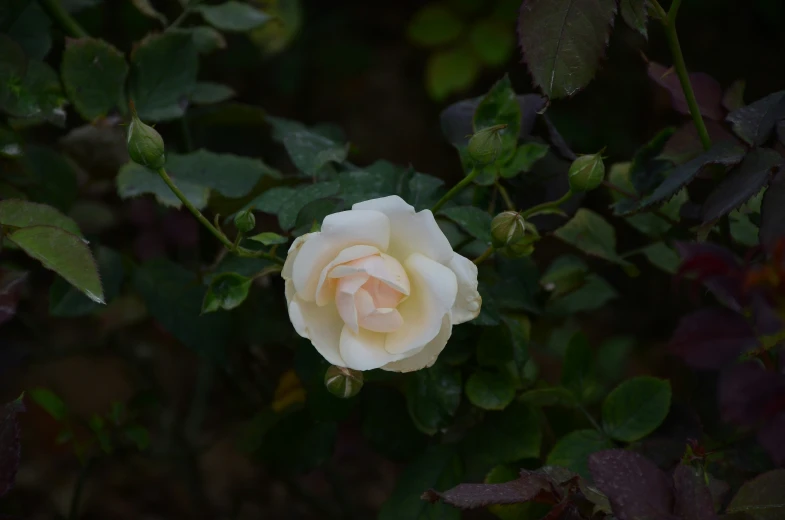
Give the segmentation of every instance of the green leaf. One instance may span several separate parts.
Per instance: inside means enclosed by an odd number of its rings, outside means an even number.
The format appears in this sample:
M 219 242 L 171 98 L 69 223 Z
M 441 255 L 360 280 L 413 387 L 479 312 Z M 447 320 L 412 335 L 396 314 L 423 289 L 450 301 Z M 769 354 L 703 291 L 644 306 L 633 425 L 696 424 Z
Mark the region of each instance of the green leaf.
M 776 469 L 762 474 L 743 484 L 728 506 L 726 512 L 730 514 L 738 513 L 747 515 L 754 520 L 780 520 L 785 513 L 785 502 L 783 498 L 783 482 L 785 482 L 785 469 Z
M 425 76 L 427 93 L 436 101 L 442 101 L 451 94 L 466 90 L 474 83 L 480 72 L 480 63 L 473 53 L 462 46 L 450 49 L 437 51 L 430 55 L 426 65 L 426 72 Z
M 0 201 L 0 225 L 21 228 L 36 226 L 51 226 L 60 228 L 81 238 L 82 234 L 76 222 L 51 206 L 22 200 L 12 199 Z
M 195 87 L 198 68 L 198 56 L 191 34 L 177 32 L 167 32 L 162 34 L 147 36 L 131 54 L 130 97 L 134 102 L 140 119 L 146 122 L 167 120 L 179 118 L 184 114 L 186 103 Z
M 4 107 L 11 96 L 15 87 L 19 84 L 26 74 L 27 62 L 27 58 L 22 48 L 14 41 L 0 32 L 0 108 Z
M 663 242 L 657 242 L 647 246 L 641 251 L 650 263 L 668 273 L 676 274 L 681 263 L 681 259 L 673 249 Z
M 575 397 L 570 391 L 563 387 L 558 386 L 554 387 L 538 388 L 527 391 L 520 395 L 519 401 L 534 407 L 546 407 L 557 406 L 571 408 L 577 404 Z
M 490 66 L 499 66 L 505 64 L 511 56 L 515 46 L 514 35 L 509 26 L 493 18 L 481 20 L 474 24 L 471 28 L 469 39 L 474 50 L 483 62 Z
M 573 95 L 586 86 L 594 75 L 607 45 L 617 4 L 615 0 L 524 0 L 521 6 L 518 24 L 518 33 L 523 55 L 535 82 L 549 98 L 554 99 Z
M 88 315 L 102 308 L 100 304 L 92 300 L 67 283 L 63 278 L 57 277 L 51 287 L 49 295 L 49 309 L 50 315 L 60 317 L 71 317 Z M 110 302 L 119 294 L 125 274 L 123 260 L 120 254 L 113 250 L 105 247 L 98 247 L 95 252 L 95 256 L 105 293 L 106 301 Z
M 118 108 L 124 111 L 126 105 L 124 87 L 129 68 L 122 53 L 104 40 L 89 38 L 75 40 L 68 40 L 63 56 L 61 74 L 64 87 L 75 108 L 81 117 L 89 121 L 105 116 L 111 111 Z
M 264 232 L 247 238 L 250 240 L 255 241 L 267 246 L 279 244 L 283 244 L 288 242 L 288 238 L 272 232 Z
M 516 149 L 515 153 L 508 163 L 501 166 L 499 172 L 502 177 L 507 178 L 511 178 L 517 176 L 520 172 L 529 173 L 535 163 L 547 155 L 549 148 L 547 144 L 535 142 L 530 142 L 521 145 Z
M 27 0 L 3 0 L 0 10 L 0 33 L 4 33 L 18 44 L 31 59 L 41 60 L 47 55 L 51 47 L 52 41 L 50 32 L 51 22 L 50 18 L 43 9 L 39 2 Z
M 508 125 L 498 133 L 501 138 L 502 146 L 497 159 L 498 164 L 505 164 L 516 152 L 517 142 L 521 126 L 521 109 L 509 78 L 506 74 L 502 79 L 497 82 L 482 99 L 474 112 L 473 123 L 474 132 L 497 125 L 503 124 Z
M 647 29 L 648 13 L 648 0 L 621 0 L 620 7 L 622 18 L 627 25 L 640 33 L 644 38 L 648 37 Z
M 223 102 L 235 96 L 236 94 L 232 88 L 222 84 L 210 82 L 197 82 L 190 98 L 193 103 L 198 104 L 210 104 Z
M 63 155 L 48 147 L 33 145 L 27 145 L 23 159 L 26 178 L 17 184 L 24 187 L 31 200 L 53 206 L 63 212 L 69 211 L 78 194 L 77 176 L 76 169 L 73 163 Z
M 588 394 L 590 394 L 596 386 L 594 375 L 594 354 L 589 344 L 588 338 L 581 332 L 572 336 L 566 349 L 561 382 L 563 386 L 571 390 L 576 397 L 581 401 L 585 401 Z
M 390 195 L 399 195 L 406 199 L 408 194 L 408 184 L 414 173 L 411 168 L 401 168 L 385 161 L 378 161 L 364 169 L 340 172 L 338 176 L 341 187 L 341 196 L 347 206 L 358 202 Z
M 602 407 L 603 426 L 606 433 L 615 439 L 624 442 L 631 442 L 641 439 L 655 430 L 664 420 L 668 413 L 671 400 L 671 389 L 669 381 L 646 376 L 634 378 L 624 382 L 614 389 L 606 398 Z
M 407 404 L 410 416 L 418 429 L 429 435 L 434 435 L 438 430 L 447 426 L 450 418 L 456 411 L 460 402 L 462 385 L 460 371 L 438 362 L 430 368 L 420 370 L 409 376 L 406 388 Z
M 383 505 L 377 520 L 460 520 L 461 516 L 460 510 L 443 503 L 431 504 L 419 497 L 426 489 L 448 489 L 460 483 L 463 474 L 460 459 L 451 445 L 436 445 L 431 447 L 417 459 L 405 468 L 397 480 L 397 484 L 390 497 Z
M 297 216 L 306 205 L 317 200 L 337 195 L 340 189 L 340 184 L 336 181 L 327 181 L 295 188 L 283 187 L 278 187 L 268 190 L 252 201 L 247 206 L 263 212 L 277 215 L 282 229 L 289 230 L 296 224 Z
M 27 65 L 26 72 L 23 78 L 15 83 L 1 108 L 14 117 L 35 119 L 41 121 L 48 121 L 63 127 L 65 120 L 65 112 L 63 108 L 66 100 L 62 92 L 60 80 L 57 74 L 50 66 L 43 62 L 30 60 Z
M 602 217 L 593 211 L 580 207 L 570 221 L 554 232 L 555 236 L 579 249 L 589 255 L 596 256 L 624 266 L 630 264 L 616 253 L 616 236 L 614 228 Z
M 273 127 L 273 138 L 283 143 L 293 163 L 299 170 L 308 175 L 315 176 L 326 165 L 331 162 L 341 163 L 346 160 L 348 149 L 347 145 L 323 134 L 315 129 L 309 129 L 301 123 L 281 118 L 268 116 L 267 120 Z
M 441 46 L 458 38 L 463 29 L 463 21 L 444 5 L 429 3 L 417 11 L 408 25 L 408 36 L 411 41 L 422 46 L 431 47 Z
M 540 285 L 550 293 L 552 300 L 581 287 L 584 283 L 589 269 L 585 262 L 579 258 L 572 255 L 565 255 L 557 258 L 553 261 L 546 272 L 540 279 Z
M 412 455 L 423 450 L 427 444 L 428 438 L 417 429 L 408 414 L 405 398 L 397 391 L 391 388 L 376 386 L 370 386 L 362 391 L 363 406 L 362 423 L 361 429 L 364 437 L 375 451 L 395 461 L 410 460 Z
M 418 211 L 429 208 L 438 200 L 439 190 L 444 184 L 444 181 L 436 177 L 418 172 L 414 172 L 409 181 L 409 196 L 406 200 L 410 204 Z
M 472 404 L 480 408 L 487 410 L 502 410 L 510 404 L 515 396 L 515 388 L 513 383 L 509 378 L 502 374 L 484 370 L 480 370 L 470 375 L 466 384 L 466 394 Z
M 661 158 L 661 154 L 676 130 L 674 127 L 666 127 L 657 134 L 647 143 L 636 151 L 631 162 L 628 177 L 630 182 L 634 188 L 634 192 L 639 195 L 647 195 L 663 181 L 667 172 L 673 167 L 672 162 Z
M 732 123 L 734 132 L 750 145 L 759 146 L 766 142 L 774 129 L 777 122 L 785 117 L 785 91 L 780 91 L 771 94 L 748 105 L 737 109 L 728 114 L 726 119 Z
M 597 354 L 597 367 L 598 371 L 606 381 L 615 381 L 621 378 L 627 368 L 627 360 L 631 351 L 635 345 L 635 340 L 627 336 L 618 336 L 607 339 L 599 348 Z
M 231 310 L 237 307 L 243 303 L 247 297 L 253 281 L 252 279 L 235 273 L 222 273 L 212 279 L 210 283 L 202 304 L 202 314 L 207 313 L 214 312 L 220 309 Z
M 130 425 L 124 427 L 122 430 L 123 434 L 130 442 L 134 444 L 139 451 L 146 450 L 150 444 L 150 436 L 147 429 L 140 425 Z
M 104 303 L 104 295 L 97 267 L 89 248 L 80 237 L 56 227 L 42 225 L 18 229 L 6 237 L 30 256 L 40 261 L 44 267 L 57 273 L 96 302 Z
M 468 233 L 475 238 L 479 239 L 487 244 L 491 244 L 491 236 L 490 229 L 492 218 L 488 213 L 474 206 L 457 206 L 444 209 L 439 213 L 446 216 L 459 225 Z
M 116 179 L 118 195 L 122 198 L 130 198 L 147 194 L 153 194 L 159 203 L 167 207 L 181 208 L 182 204 L 179 199 L 164 182 L 158 174 L 137 163 L 130 162 L 122 166 Z M 173 178 L 173 181 L 185 196 L 198 210 L 206 208 L 209 197 L 209 188 L 184 180 Z
M 614 447 L 613 443 L 601 433 L 594 430 L 577 430 L 569 433 L 559 440 L 548 455 L 546 464 L 550 466 L 563 466 L 577 473 L 586 479 L 590 479 L 591 475 L 588 465 L 588 457 L 593 453 Z
M 761 205 L 761 221 L 759 234 L 761 245 L 765 247 L 768 251 L 773 251 L 779 242 L 785 235 L 785 174 L 780 173 L 770 184 L 763 197 Z
M 69 416 L 69 411 L 66 405 L 59 396 L 50 390 L 45 388 L 34 388 L 29 391 L 30 398 L 40 406 L 53 418 L 59 421 L 65 420 Z
M 549 314 L 561 316 L 570 315 L 580 312 L 586 312 L 601 308 L 610 301 L 618 297 L 619 295 L 615 288 L 611 285 L 603 278 L 595 273 L 591 273 L 585 277 L 584 283 L 578 288 L 566 294 L 560 295 L 549 301 L 546 308 Z
M 233 0 L 228 1 L 217 5 L 197 5 L 196 10 L 200 12 L 206 21 L 215 27 L 223 31 L 246 32 L 261 26 L 271 20 L 271 16 L 260 10 L 250 5 Z
M 259 159 L 229 154 L 214 153 L 204 149 L 200 149 L 194 152 L 186 154 L 168 154 L 166 166 L 167 171 L 172 177 L 212 189 L 229 198 L 240 198 L 249 194 L 260 180 L 264 177 L 278 178 L 280 174 Z
M 168 23 L 167 19 L 163 14 L 158 11 L 151 5 L 150 0 L 131 0 L 131 2 L 137 9 L 141 13 L 145 16 L 151 18 L 158 20 L 164 27 Z
M 197 26 L 184 29 L 177 29 L 172 32 L 176 32 L 192 36 L 194 46 L 199 54 L 208 54 L 218 49 L 225 49 L 227 46 L 226 40 L 222 34 L 213 28 L 208 26 Z

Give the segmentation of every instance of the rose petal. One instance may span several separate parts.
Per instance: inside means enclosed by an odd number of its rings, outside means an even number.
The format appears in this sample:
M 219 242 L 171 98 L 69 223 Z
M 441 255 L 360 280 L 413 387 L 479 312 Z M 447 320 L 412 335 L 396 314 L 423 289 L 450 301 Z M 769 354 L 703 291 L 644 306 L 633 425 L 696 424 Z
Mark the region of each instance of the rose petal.
M 454 305 L 458 289 L 456 277 L 451 269 L 419 253 L 414 253 L 404 262 L 409 276 L 412 290 L 409 298 L 401 303 L 397 308 L 403 319 L 404 325 L 401 329 L 388 334 L 384 349 L 393 354 L 399 354 L 422 348 L 437 336 L 441 328 L 443 318 Z
M 377 255 L 381 252 L 375 247 L 366 245 L 357 245 L 348 247 L 340 252 L 337 256 L 322 269 L 317 286 L 315 300 L 318 306 L 325 305 L 333 300 L 334 296 L 334 284 L 329 283 L 328 275 L 333 268 L 341 264 L 372 255 Z
M 381 369 L 389 371 L 400 372 L 409 372 L 418 370 L 432 366 L 450 338 L 452 330 L 452 325 L 449 314 L 445 314 L 442 320 L 441 328 L 436 337 L 432 340 L 419 352 L 406 358 L 383 365 Z
M 317 233 L 307 233 L 296 238 L 293 242 L 288 251 L 284 265 L 281 272 L 281 276 L 286 280 L 291 280 L 293 277 L 293 265 L 300 251 L 306 240 L 314 237 Z
M 336 293 L 335 302 L 339 314 L 344 323 L 357 333 L 359 327 L 358 323 L 359 319 L 355 298 L 356 294 L 369 278 L 368 274 L 362 273 L 357 274 L 341 278 L 338 284 Z
M 382 254 L 378 256 L 369 256 L 336 267 L 330 271 L 329 278 L 338 278 L 359 272 L 364 272 L 381 281 L 405 296 L 408 296 L 410 291 L 410 283 L 407 275 L 403 267 L 398 260 L 386 254 Z
M 385 333 L 393 332 L 401 328 L 404 324 L 403 319 L 398 310 L 393 308 L 378 308 L 366 315 L 360 317 L 359 322 L 360 327 L 374 332 Z
M 343 321 L 339 315 L 336 306 L 331 305 L 320 307 L 311 302 L 306 302 L 295 295 L 292 281 L 286 281 L 287 300 L 291 296 L 288 307 L 290 319 L 297 333 L 304 338 L 309 339 L 317 350 L 329 363 L 339 366 L 346 366 L 339 351 L 341 332 L 344 325 Z
M 375 211 L 345 211 L 329 215 L 324 219 L 321 230 L 304 242 L 292 264 L 292 276 L 298 296 L 305 301 L 314 301 L 321 272 L 327 264 L 343 250 L 354 245 L 367 245 L 375 247 L 382 251 L 386 251 L 389 243 L 390 231 L 389 219 L 382 213 Z
M 451 245 L 439 227 L 433 215 L 429 209 L 416 213 L 413 207 L 397 196 L 389 196 L 353 204 L 352 210 L 374 210 L 386 214 L 390 221 L 390 236 L 389 247 L 385 252 L 395 258 L 402 259 L 408 258 L 412 253 L 419 253 L 438 262 L 446 265 L 451 260 L 453 252 Z
M 376 308 L 394 308 L 401 302 L 404 297 L 402 293 L 383 283 L 382 283 L 377 279 L 373 279 L 368 282 L 368 291 Z
M 476 265 L 470 260 L 454 252 L 453 258 L 447 266 L 455 273 L 458 284 L 458 291 L 455 303 L 451 310 L 452 323 L 455 325 L 469 321 L 475 318 L 479 315 L 482 301 L 479 293 L 477 289 L 478 285 L 478 270 Z
M 371 370 L 382 366 L 396 360 L 401 357 L 389 353 L 384 349 L 385 339 L 387 335 L 362 329 L 355 334 L 348 326 L 344 326 L 340 338 L 340 352 L 342 359 L 346 362 L 346 366 L 355 370 Z

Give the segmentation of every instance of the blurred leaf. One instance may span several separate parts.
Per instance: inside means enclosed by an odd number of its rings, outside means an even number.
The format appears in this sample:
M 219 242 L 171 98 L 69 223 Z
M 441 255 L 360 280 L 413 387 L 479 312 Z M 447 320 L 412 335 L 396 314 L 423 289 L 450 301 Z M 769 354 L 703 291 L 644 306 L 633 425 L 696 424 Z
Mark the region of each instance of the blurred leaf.
M 781 168 L 783 163 L 783 158 L 779 153 L 769 149 L 753 149 L 743 160 L 739 166 L 733 169 L 729 173 L 707 198 L 702 208 L 702 216 L 704 224 L 717 220 L 739 206 L 758 193 Z
M 140 425 L 129 425 L 122 428 L 123 435 L 134 444 L 139 451 L 146 450 L 150 444 L 150 436 L 147 429 Z
M 457 47 L 450 49 L 437 51 L 430 55 L 426 65 L 426 88 L 430 97 L 437 101 L 442 101 L 451 94 L 466 90 L 474 83 L 480 72 L 480 64 L 476 57 L 467 49 L 463 47 Z
M 724 111 L 721 105 L 722 91 L 719 84 L 713 77 L 701 72 L 694 72 L 689 74 L 689 79 L 693 89 L 701 115 L 713 120 L 720 121 L 724 118 Z M 690 110 L 679 79 L 673 68 L 667 69 L 662 65 L 652 61 L 648 66 L 648 76 L 669 92 L 674 110 L 689 116 Z
M 68 283 L 63 278 L 57 277 L 50 288 L 49 297 L 49 312 L 51 316 L 64 317 L 86 316 L 102 308 L 102 305 L 89 298 Z M 106 247 L 98 247 L 95 252 L 95 256 L 98 267 L 99 274 L 103 284 L 107 303 L 111 302 L 119 294 L 125 275 L 122 256 L 115 251 Z
M 616 12 L 616 2 L 611 0 L 525 0 L 521 5 L 518 23 L 519 42 L 535 84 L 541 88 L 547 97 L 554 99 L 573 95 L 587 85 L 593 77 L 607 45 L 614 16 Z
M 398 392 L 391 388 L 372 386 L 362 391 L 363 406 L 362 429 L 363 436 L 375 451 L 395 461 L 400 461 L 410 459 L 412 455 L 423 450 L 427 444 L 427 437 L 416 428 L 408 414 L 405 398 Z
M 17 42 L 29 57 L 36 60 L 41 60 L 47 55 L 51 47 L 52 41 L 50 33 L 51 20 L 37 1 L 23 0 L 4 0 L 0 6 L 0 33 L 4 33 L 13 40 Z
M 616 250 L 616 236 L 614 228 L 601 216 L 588 209 L 580 207 L 571 220 L 554 232 L 555 236 L 579 249 L 589 255 L 596 256 L 624 266 L 630 263 L 619 256 Z
M 540 284 L 544 289 L 550 293 L 552 300 L 569 293 L 581 287 L 585 282 L 589 269 L 585 262 L 579 258 L 572 255 L 564 255 L 555 259 L 549 266 L 546 272 L 540 279 Z
M 199 54 L 208 54 L 218 49 L 225 49 L 227 46 L 226 40 L 222 34 L 213 28 L 208 26 L 194 26 L 196 27 L 180 28 L 171 31 L 189 35 L 193 38 L 193 43 Z
M 536 162 L 546 156 L 549 150 L 549 145 L 536 142 L 531 142 L 519 145 L 510 161 L 500 167 L 499 174 L 505 178 L 510 178 L 515 176 L 522 172 L 528 173 Z
M 550 300 L 546 307 L 548 313 L 556 315 L 570 315 L 575 313 L 591 311 L 602 307 L 613 299 L 618 298 L 619 294 L 613 286 L 608 283 L 605 279 L 595 273 L 587 275 L 583 284 L 578 288 L 566 294 L 561 295 Z
M 429 435 L 433 435 L 441 429 L 447 426 L 451 416 L 455 414 L 461 399 L 462 387 L 460 371 L 438 362 L 432 367 L 418 371 L 408 376 L 406 391 L 407 404 L 410 415 L 414 423 L 420 430 Z
M 737 513 L 745 513 L 755 520 L 779 520 L 785 511 L 785 504 L 782 500 L 783 481 L 785 483 L 785 469 L 776 469 L 762 474 L 747 482 L 741 487 L 728 506 L 726 512 L 730 514 Z
M 63 421 L 68 417 L 69 411 L 66 405 L 59 396 L 50 390 L 45 388 L 35 388 L 30 390 L 31 399 L 48 413 L 53 418 L 58 421 Z
M 231 310 L 237 307 L 243 303 L 247 297 L 253 280 L 244 276 L 234 273 L 222 273 L 211 280 L 202 304 L 202 314 L 207 313 L 214 312 L 220 309 Z
M 25 407 L 21 397 L 19 399 L 5 404 L 0 409 L 0 446 L 3 448 L 0 451 L 0 497 L 4 496 L 13 486 L 20 463 L 21 453 L 20 438 L 21 434 L 17 416 L 18 413 L 25 411 Z
M 486 291 L 491 294 L 484 294 L 484 279 L 480 283 L 480 291 L 483 297 L 483 306 L 481 313 L 486 311 L 486 306 L 498 315 L 498 309 L 491 308 L 489 304 L 496 304 L 500 309 L 530 312 L 537 314 L 542 312 L 538 297 L 541 290 L 539 284 L 539 274 L 537 266 L 531 258 L 509 259 L 497 256 L 496 260 L 497 270 L 489 275 L 490 290 Z
M 664 129 L 637 151 L 633 157 L 628 176 L 630 182 L 638 195 L 647 195 L 665 179 L 665 173 L 673 167 L 672 162 L 658 158 L 671 136 L 675 133 L 676 129 L 672 127 Z
M 210 82 L 197 82 L 189 100 L 196 104 L 206 104 L 219 103 L 227 100 L 235 96 L 236 94 L 232 88 L 222 84 Z
M 491 238 L 490 229 L 492 217 L 486 212 L 473 206 L 455 206 L 441 210 L 440 214 L 445 215 L 463 228 L 468 233 L 475 238 L 479 239 L 487 244 L 491 244 Z
M 28 145 L 23 159 L 25 179 L 17 183 L 30 195 L 31 200 L 53 206 L 63 212 L 67 212 L 78 196 L 78 190 L 75 167 L 71 161 L 51 148 L 37 145 Z
M 774 129 L 777 122 L 785 117 L 785 91 L 780 91 L 769 95 L 750 104 L 737 109 L 728 114 L 727 121 L 731 122 L 735 133 L 750 145 L 759 146 L 766 142 Z
M 253 241 L 258 242 L 264 245 L 270 245 L 283 244 L 288 242 L 288 238 L 277 234 L 272 232 L 264 232 L 247 238 Z
M 745 106 L 744 99 L 744 93 L 746 86 L 746 80 L 740 79 L 733 82 L 724 92 L 722 102 L 723 107 L 732 112 Z
M 563 466 L 579 474 L 584 478 L 591 478 L 588 463 L 589 456 L 596 452 L 613 448 L 613 442 L 601 433 L 594 430 L 574 430 L 558 440 L 547 457 L 546 465 Z
M 496 160 L 499 164 L 504 164 L 515 154 L 521 126 L 521 109 L 509 78 L 506 74 L 501 80 L 494 84 L 478 105 L 473 115 L 473 129 L 475 133 L 483 129 L 502 124 L 508 125 L 499 132 L 502 145 Z
M 741 354 L 756 347 L 758 342 L 754 331 L 745 318 L 740 314 L 724 308 L 708 308 L 699 310 L 682 318 L 670 341 L 668 348 L 670 352 L 680 357 L 690 366 L 700 369 L 719 369 L 738 358 Z
M 602 407 L 603 426 L 607 434 L 618 441 L 631 442 L 641 439 L 656 429 L 663 421 L 668 413 L 671 400 L 671 390 L 669 381 L 646 376 L 642 376 L 625 381 L 614 389 L 606 398 Z
M 510 331 L 506 324 L 502 324 L 497 326 L 483 328 L 482 332 L 476 346 L 476 353 L 477 361 L 481 366 L 490 367 L 502 367 L 506 364 L 515 360 L 515 348 Z
M 390 497 L 383 505 L 377 520 L 426 520 L 430 519 L 449 520 L 459 520 L 461 516 L 460 511 L 445 504 L 430 504 L 419 497 L 428 488 L 437 488 L 442 489 L 451 487 L 459 483 L 463 474 L 460 460 L 451 445 L 436 445 L 431 447 L 413 462 L 407 466 L 397 480 L 397 484 Z
M 378 161 L 363 169 L 340 172 L 338 176 L 341 187 L 340 193 L 342 198 L 347 206 L 358 202 L 390 195 L 399 195 L 406 199 L 409 191 L 408 186 L 414 172 L 409 168 L 401 168 L 385 161 Z
M 331 365 L 319 354 L 310 342 L 302 340 L 298 340 L 295 353 L 294 365 L 297 375 L 300 379 L 305 390 L 307 411 L 312 419 L 317 422 L 345 421 L 354 411 L 360 399 L 339 399 L 326 388 L 325 381 L 325 373 Z M 269 325 L 264 325 L 265 337 L 269 334 Z M 288 321 L 284 326 L 291 329 Z M 364 389 L 360 395 L 364 395 Z
M 14 117 L 34 119 L 40 121 L 47 121 L 63 127 L 65 120 L 65 112 L 63 108 L 65 100 L 57 73 L 50 66 L 43 62 L 31 60 L 27 64 L 26 72 L 23 78 L 14 84 L 0 109 L 4 110 L 10 115 Z
M 197 5 L 196 10 L 200 12 L 206 21 L 215 27 L 223 31 L 246 32 L 256 28 L 270 21 L 271 17 L 266 13 L 248 4 L 239 2 L 234 0 L 230 0 L 221 4 L 215 5 Z
M 408 24 L 408 35 L 410 40 L 417 44 L 428 47 L 440 46 L 457 39 L 463 29 L 463 22 L 448 7 L 438 4 L 429 3 L 417 11 L 412 19 Z
M 648 13 L 648 0 L 621 0 L 620 5 L 620 9 L 623 20 L 627 25 L 640 33 L 644 38 L 648 37 L 647 29 Z
M 515 47 L 514 32 L 511 27 L 492 18 L 478 21 L 472 25 L 469 35 L 469 39 L 474 50 L 483 62 L 490 66 L 500 66 L 506 63 L 510 58 Z
M 621 379 L 627 366 L 627 362 L 629 355 L 635 344 L 634 338 L 624 336 L 615 336 L 604 341 L 599 348 L 596 355 L 598 373 L 607 381 L 612 382 Z
M 486 410 L 502 410 L 508 406 L 512 401 L 515 395 L 515 388 L 512 381 L 503 374 L 482 370 L 478 370 L 470 375 L 466 384 L 466 394 L 472 404 Z
M 158 202 L 162 205 L 179 209 L 183 205 L 179 199 L 164 182 L 158 174 L 137 163 L 129 162 L 121 168 L 116 179 L 118 195 L 122 198 L 131 198 L 146 194 L 153 194 Z M 206 207 L 209 197 L 209 188 L 181 179 L 177 179 L 173 177 L 173 181 L 185 196 L 200 211 Z
M 718 516 L 715 511 L 712 496 L 703 471 L 681 463 L 675 470 L 673 475 L 675 496 L 675 513 L 685 520 L 717 520 Z
M 279 471 L 303 473 L 310 471 L 322 465 L 329 460 L 333 453 L 337 436 L 337 424 L 333 422 L 314 422 L 304 410 L 286 416 L 270 428 L 265 437 L 265 441 L 261 445 L 261 454 L 266 463 Z
M 140 118 L 146 122 L 152 122 L 179 118 L 184 114 L 188 99 L 195 87 L 198 67 L 198 58 L 193 36 L 175 31 L 146 37 L 131 53 L 131 69 L 129 87 L 129 95 L 134 102 Z
M 27 58 L 22 48 L 14 41 L 0 32 L 0 109 L 6 105 L 8 99 L 12 94 L 15 86 L 19 84 L 26 74 Z
M 266 55 L 273 55 L 279 53 L 287 48 L 298 34 L 302 26 L 303 10 L 300 0 L 278 0 L 273 3 L 265 3 L 265 11 L 273 18 L 272 23 L 267 23 L 253 30 L 249 35 L 252 41 L 263 50 Z
M 80 115 L 89 122 L 106 115 L 114 109 L 119 108 L 124 113 L 126 104 L 124 90 L 128 67 L 123 54 L 107 42 L 97 39 L 85 38 L 77 40 L 68 40 L 63 56 L 61 75 L 65 90 Z
M 288 231 L 295 225 L 298 214 L 306 205 L 314 201 L 336 195 L 340 189 L 340 184 L 336 181 L 327 181 L 303 186 L 298 188 L 278 187 L 268 190 L 249 203 L 248 206 L 260 211 L 277 215 L 281 228 Z
M 574 407 L 577 403 L 575 397 L 570 391 L 563 387 L 558 386 L 553 387 L 537 388 L 527 391 L 520 395 L 519 400 L 521 402 L 536 407 L 545 407 L 558 406 L 570 408 Z
M 341 163 L 346 159 L 348 152 L 347 146 L 313 129 L 309 129 L 300 123 L 280 118 L 267 116 L 267 121 L 272 125 L 274 130 L 273 137 L 283 143 L 293 163 L 299 170 L 308 175 L 315 176 L 326 165 L 331 162 Z
M 131 3 L 135 6 L 137 10 L 145 16 L 151 18 L 158 20 L 161 24 L 165 26 L 168 22 L 166 17 L 155 9 L 150 2 L 150 0 L 131 0 Z
M 647 246 L 641 251 L 650 263 L 668 273 L 676 274 L 681 263 L 681 260 L 676 252 L 664 242 L 656 242 Z
M 565 353 L 561 381 L 562 385 L 572 391 L 579 401 L 585 401 L 588 394 L 596 385 L 594 372 L 595 358 L 593 351 L 585 334 L 580 332 L 572 336 L 569 342 Z
M 30 256 L 40 261 L 44 267 L 55 272 L 95 301 L 103 303 L 104 295 L 96 264 L 88 247 L 81 238 L 59 228 L 39 225 L 16 230 L 6 237 L 23 250 Z
M 770 184 L 764 195 L 761 207 L 760 241 L 767 251 L 774 251 L 776 246 L 785 236 L 785 174 L 779 173 Z
M 36 226 L 51 226 L 60 228 L 81 238 L 82 234 L 77 224 L 71 219 L 53 207 L 43 204 L 14 199 L 0 200 L 0 225 L 21 228 Z

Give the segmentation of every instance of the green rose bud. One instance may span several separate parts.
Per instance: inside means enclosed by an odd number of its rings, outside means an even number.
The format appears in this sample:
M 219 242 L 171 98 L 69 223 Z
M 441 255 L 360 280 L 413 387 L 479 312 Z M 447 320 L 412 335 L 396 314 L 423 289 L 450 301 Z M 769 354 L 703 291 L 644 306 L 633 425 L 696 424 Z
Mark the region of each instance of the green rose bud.
M 602 159 L 601 153 L 585 155 L 576 159 L 569 168 L 568 175 L 570 187 L 573 192 L 583 192 L 590 191 L 598 187 L 604 179 L 605 175 L 605 166 Z
M 152 127 L 143 123 L 137 116 L 132 104 L 131 108 L 132 116 L 132 121 L 128 128 L 127 139 L 128 152 L 130 157 L 134 162 L 152 169 L 157 170 L 165 165 L 164 142 L 160 134 Z
M 507 244 L 499 249 L 502 254 L 510 258 L 519 258 L 531 255 L 534 251 L 534 244 L 541 238 L 535 226 L 528 222 L 524 222 L 524 227 L 523 232 L 518 234 L 518 238 L 514 241 Z
M 324 379 L 325 385 L 330 393 L 340 398 L 350 398 L 356 396 L 360 391 L 363 385 L 363 372 L 336 366 L 332 366 L 327 369 Z
M 247 233 L 253 230 L 256 224 L 254 215 L 251 210 L 248 210 L 237 214 L 234 219 L 234 223 L 237 229 L 241 233 Z
M 498 249 L 517 242 L 524 239 L 526 231 L 526 224 L 520 213 L 512 211 L 506 211 L 497 215 L 491 222 L 491 233 L 493 246 Z
M 469 141 L 467 150 L 470 157 L 476 164 L 481 166 L 493 163 L 500 153 L 502 146 L 500 131 L 508 126 L 506 125 L 496 125 L 481 130 L 475 133 Z

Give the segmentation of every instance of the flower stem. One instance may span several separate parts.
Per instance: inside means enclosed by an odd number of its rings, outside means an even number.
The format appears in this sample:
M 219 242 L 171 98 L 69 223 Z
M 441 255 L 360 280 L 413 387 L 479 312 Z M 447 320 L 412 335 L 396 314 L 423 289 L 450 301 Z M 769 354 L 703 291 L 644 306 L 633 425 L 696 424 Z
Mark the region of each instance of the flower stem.
M 496 186 L 499 192 L 503 199 L 508 210 L 515 211 L 516 207 L 509 195 L 509 194 L 505 187 L 498 181 L 496 181 Z
M 480 264 L 492 256 L 494 252 L 494 250 L 493 246 L 489 246 L 487 250 L 480 255 L 480 256 L 473 260 L 474 265 L 478 265 Z
M 433 206 L 432 211 L 433 213 L 437 213 L 442 207 L 442 206 L 456 195 L 472 182 L 479 174 L 480 170 L 474 167 L 470 172 L 470 173 L 451 189 Z
M 554 201 L 547 202 L 537 205 L 536 205 L 521 212 L 521 216 L 525 219 L 538 212 L 552 208 L 558 208 L 562 204 L 567 201 L 572 197 L 573 193 L 571 190 L 567 192 L 562 197 Z
M 41 0 L 40 3 L 49 16 L 58 24 L 67 35 L 76 38 L 85 38 L 90 36 L 63 7 L 58 0 Z

